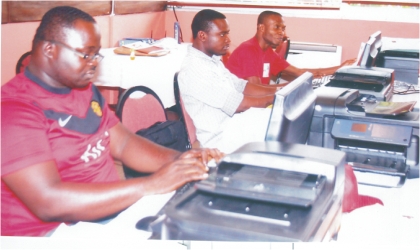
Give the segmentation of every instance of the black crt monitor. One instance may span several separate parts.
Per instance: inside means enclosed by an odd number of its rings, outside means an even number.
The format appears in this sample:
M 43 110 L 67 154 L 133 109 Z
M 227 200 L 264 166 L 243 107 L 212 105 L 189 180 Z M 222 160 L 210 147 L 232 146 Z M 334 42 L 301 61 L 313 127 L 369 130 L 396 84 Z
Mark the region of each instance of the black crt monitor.
M 369 68 L 374 66 L 376 58 L 379 53 L 381 49 L 382 44 L 381 35 L 381 31 L 377 31 L 371 35 L 366 43 L 362 43 L 362 53 L 358 61 L 357 66 L 365 67 Z
M 276 92 L 275 99 L 272 108 L 271 114 L 268 125 L 266 134 L 265 141 L 275 141 L 293 143 L 306 144 L 307 139 L 314 110 L 316 99 L 316 95 L 313 90 L 312 83 L 313 76 L 311 72 L 306 72 L 280 90 Z

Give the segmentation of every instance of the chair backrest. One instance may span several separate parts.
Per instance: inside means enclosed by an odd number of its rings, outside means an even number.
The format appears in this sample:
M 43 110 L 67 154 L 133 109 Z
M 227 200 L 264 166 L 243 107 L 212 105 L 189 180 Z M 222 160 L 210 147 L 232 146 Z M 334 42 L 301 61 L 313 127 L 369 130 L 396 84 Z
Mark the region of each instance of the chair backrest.
M 184 123 L 186 131 L 187 131 L 190 142 L 191 146 L 192 145 L 197 141 L 196 130 L 195 126 L 190 116 L 186 110 L 183 103 L 180 93 L 178 82 L 178 71 L 174 76 L 174 93 L 176 104 L 177 111 L 179 115 L 182 122 Z
M 290 40 L 291 39 L 287 38 L 276 48 L 275 49 L 275 53 L 279 54 L 278 55 L 286 60 L 289 52 L 290 46 Z M 281 71 L 277 76 L 276 83 L 279 84 L 281 79 Z
M 275 51 L 277 51 L 275 52 L 286 60 L 289 52 L 290 46 L 290 39 L 288 38 L 284 40 L 283 43 L 278 46 Z
M 160 99 L 153 90 L 147 87 L 143 86 L 136 86 L 126 90 L 120 97 L 118 101 L 116 110 L 116 114 L 120 120 L 130 131 L 135 132 L 141 129 L 149 127 L 157 122 L 166 121 L 167 119 L 163 104 Z
M 31 56 L 31 51 L 27 51 L 29 52 L 24 53 L 19 59 L 16 65 L 15 72 L 17 74 L 18 74 L 23 71 L 28 64 L 29 64 Z

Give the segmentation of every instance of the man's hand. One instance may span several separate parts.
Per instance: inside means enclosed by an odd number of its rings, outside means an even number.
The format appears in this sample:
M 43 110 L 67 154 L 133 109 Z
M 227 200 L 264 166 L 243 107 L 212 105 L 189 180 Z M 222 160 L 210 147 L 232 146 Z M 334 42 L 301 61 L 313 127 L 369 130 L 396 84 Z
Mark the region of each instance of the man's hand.
M 356 58 L 352 58 L 354 59 L 350 59 L 345 61 L 340 65 L 341 67 L 345 66 L 349 66 L 354 65 L 355 61 L 356 63 Z
M 207 163 L 213 158 L 217 163 L 225 155 L 216 149 L 192 149 L 182 154 L 174 161 L 165 165 L 151 176 L 147 177 L 148 181 L 147 188 L 150 191 L 145 195 L 166 193 L 177 189 L 188 182 L 201 180 L 208 177 L 208 170 Z
M 213 159 L 218 163 L 225 154 L 221 152 L 217 149 L 209 149 L 201 148 L 199 149 L 192 149 L 184 153 L 178 158 L 182 159 L 193 158 L 202 159 L 200 160 L 204 163 L 203 164 L 207 165 L 208 162 Z

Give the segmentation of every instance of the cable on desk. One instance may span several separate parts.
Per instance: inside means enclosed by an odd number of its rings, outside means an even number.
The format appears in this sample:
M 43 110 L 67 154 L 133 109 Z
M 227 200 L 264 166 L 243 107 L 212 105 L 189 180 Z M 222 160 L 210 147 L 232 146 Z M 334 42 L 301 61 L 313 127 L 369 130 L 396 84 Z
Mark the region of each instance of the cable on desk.
M 394 81 L 394 89 L 393 94 L 398 95 L 403 95 L 414 94 L 419 93 L 419 89 L 418 85 L 408 83 L 400 81 Z
M 183 37 L 181 27 L 179 27 L 179 33 L 181 34 L 179 34 L 181 42 L 185 42 L 183 41 Z M 172 6 L 175 18 L 178 23 L 179 23 L 177 15 L 175 10 L 175 6 Z

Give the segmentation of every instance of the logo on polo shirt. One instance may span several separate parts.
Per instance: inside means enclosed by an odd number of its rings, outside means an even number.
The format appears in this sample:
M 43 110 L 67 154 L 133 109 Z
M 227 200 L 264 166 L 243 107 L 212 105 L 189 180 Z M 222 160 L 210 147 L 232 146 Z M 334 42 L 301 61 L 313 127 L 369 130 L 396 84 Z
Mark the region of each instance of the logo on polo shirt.
M 97 101 L 92 101 L 91 103 L 91 107 L 93 111 L 97 116 L 102 117 L 102 111 L 100 105 Z
M 70 120 L 72 116 L 73 115 L 70 115 L 65 119 L 64 120 L 60 117 L 58 121 L 60 127 L 64 127 Z

